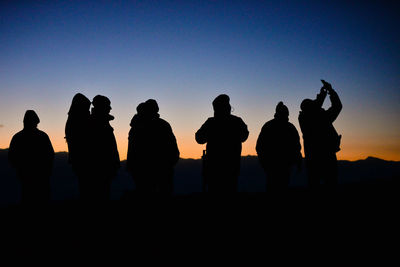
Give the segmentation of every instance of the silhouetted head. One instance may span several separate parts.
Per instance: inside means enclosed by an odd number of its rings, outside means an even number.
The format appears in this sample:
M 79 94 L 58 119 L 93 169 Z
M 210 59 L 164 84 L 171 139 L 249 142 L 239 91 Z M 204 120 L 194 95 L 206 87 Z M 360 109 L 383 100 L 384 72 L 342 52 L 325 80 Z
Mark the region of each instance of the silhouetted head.
M 220 94 L 222 95 L 217 96 L 212 103 L 214 111 L 214 115 L 217 116 L 225 116 L 230 114 L 231 112 L 231 106 L 229 102 L 230 100 L 229 96 L 225 94 Z
M 310 99 L 304 99 L 302 102 L 300 107 L 302 111 L 307 112 L 312 111 L 314 110 L 316 105 L 314 101 Z
M 25 113 L 23 121 L 25 130 L 26 129 L 32 129 L 36 128 L 40 121 L 40 120 L 38 116 L 35 111 L 31 110 L 27 110 Z
M 111 104 L 110 100 L 106 97 L 101 95 L 98 95 L 94 97 L 92 102 L 94 109 L 97 112 L 105 114 L 109 114 L 109 113 L 111 110 L 112 109 L 110 104 Z
M 159 108 L 157 103 L 156 100 L 152 99 L 150 99 L 145 102 L 145 110 L 148 115 L 153 116 L 157 114 L 158 114 Z
M 87 97 L 80 93 L 78 93 L 73 97 L 72 101 L 68 114 L 68 115 L 79 114 L 85 114 L 89 113 L 91 103 L 89 99 Z
M 276 111 L 274 117 L 278 119 L 288 120 L 289 112 L 289 111 L 286 105 L 284 105 L 282 101 L 278 103 L 276 107 Z
M 138 115 L 139 113 L 139 115 L 145 113 L 146 104 L 143 102 L 139 104 L 136 109 Z

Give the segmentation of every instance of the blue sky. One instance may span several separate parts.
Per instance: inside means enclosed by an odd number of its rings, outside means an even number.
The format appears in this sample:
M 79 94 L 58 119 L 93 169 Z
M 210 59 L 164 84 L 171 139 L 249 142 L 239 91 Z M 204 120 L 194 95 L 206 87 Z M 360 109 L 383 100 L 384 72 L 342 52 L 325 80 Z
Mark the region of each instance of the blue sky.
M 275 105 L 282 99 L 290 108 L 290 119 L 300 131 L 297 120 L 301 99 L 314 97 L 319 90 L 321 77 L 331 82 L 342 98 L 344 108 L 335 125 L 344 138 L 339 158 L 354 159 L 371 155 L 400 160 L 400 107 L 400 62 L 399 5 L 394 2 L 362 1 L 134 1 L 39 1 L 2 1 L 0 5 L 0 105 L 0 147 L 7 147 L 13 134 L 22 127 L 22 116 L 26 109 L 36 109 L 41 119 L 40 128 L 48 133 L 57 151 L 66 150 L 63 133 L 69 105 L 74 94 L 80 91 L 92 99 L 97 93 L 109 96 L 116 119 L 112 121 L 122 158 L 125 157 L 130 118 L 134 115 L 137 104 L 149 98 L 159 101 L 161 116 L 170 122 L 174 130 L 183 157 L 199 157 L 203 148 L 194 142 L 194 133 L 212 112 L 211 102 L 220 92 L 230 95 L 235 114 L 242 117 L 249 127 L 250 137 L 244 145 L 244 154 L 254 154 L 255 141 L 263 124 L 274 116 Z

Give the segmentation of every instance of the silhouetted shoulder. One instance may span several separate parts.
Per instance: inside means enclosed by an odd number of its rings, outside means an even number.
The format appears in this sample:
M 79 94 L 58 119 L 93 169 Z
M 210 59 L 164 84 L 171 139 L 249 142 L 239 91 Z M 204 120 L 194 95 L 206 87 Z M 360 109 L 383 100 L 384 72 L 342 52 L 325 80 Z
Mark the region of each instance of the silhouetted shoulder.
M 42 131 L 37 129 L 36 132 L 37 135 L 40 140 L 41 143 L 42 141 L 42 145 L 46 145 L 49 153 L 50 153 L 54 155 L 54 151 L 49 137 L 46 133 Z
M 215 118 L 213 117 L 209 117 L 204 123 L 203 125 L 206 126 L 212 125 L 215 121 Z
M 243 118 L 238 117 L 234 115 L 231 115 L 231 118 L 237 125 L 239 129 L 238 134 L 239 132 L 240 141 L 243 142 L 247 140 L 249 133 L 247 126 L 242 119 Z
M 162 128 L 168 130 L 172 131 L 172 128 L 169 123 L 165 120 L 161 118 L 157 119 L 159 120 L 159 123 Z
M 274 120 L 270 120 L 266 122 L 263 126 L 261 131 L 266 131 L 266 130 L 274 125 Z
M 271 130 L 274 129 L 275 120 L 273 119 L 268 121 L 263 125 L 263 126 L 257 140 L 256 148 L 257 154 L 259 155 L 259 159 L 260 157 L 268 152 L 266 148 L 265 147 L 270 140 L 271 138 L 272 133 Z
M 10 144 L 9 149 L 8 157 L 11 164 L 15 167 L 19 167 L 23 168 L 25 164 L 33 165 L 37 162 L 44 160 L 52 161 L 54 157 L 54 151 L 50 140 L 47 134 L 39 129 L 28 130 L 23 130 L 15 134 L 12 139 Z
M 297 129 L 292 123 L 288 122 L 288 128 L 293 131 L 296 131 L 297 133 Z
M 212 130 L 209 128 L 213 128 L 214 122 L 215 122 L 215 118 L 211 117 L 210 118 L 209 117 L 197 132 L 196 132 L 195 136 L 196 142 L 200 144 L 204 144 L 208 142 L 208 138 L 210 130 Z
M 23 131 L 25 130 L 22 130 L 14 134 L 11 140 L 11 143 L 15 143 L 15 141 L 16 141 L 21 138 L 22 138 L 23 134 L 24 134 Z
M 38 133 L 37 131 L 38 136 L 39 136 L 44 139 L 50 140 L 48 135 L 44 131 L 38 130 L 37 129 Z
M 228 116 L 230 117 L 230 119 L 238 123 L 243 123 L 244 125 L 244 122 L 240 117 L 233 115 Z
M 28 138 L 33 140 L 30 141 L 48 141 L 50 142 L 49 136 L 44 132 L 38 129 L 36 129 L 31 131 L 22 130 L 15 134 L 13 137 L 11 142 L 20 141 L 18 140 L 24 139 L 24 140 Z
M 247 129 L 247 126 L 241 117 L 239 117 L 234 115 L 230 115 L 231 120 L 233 120 L 233 121 L 241 126 L 245 126 Z

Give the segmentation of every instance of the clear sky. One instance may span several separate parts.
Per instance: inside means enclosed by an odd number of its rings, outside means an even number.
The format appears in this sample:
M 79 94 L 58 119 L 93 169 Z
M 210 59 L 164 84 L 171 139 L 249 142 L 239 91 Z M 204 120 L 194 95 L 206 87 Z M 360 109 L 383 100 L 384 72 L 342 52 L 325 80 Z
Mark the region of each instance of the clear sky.
M 276 104 L 283 100 L 290 110 L 290 121 L 300 130 L 297 120 L 301 99 L 314 97 L 321 87 L 320 78 L 330 81 L 341 97 L 344 107 L 335 124 L 337 131 L 344 136 L 338 158 L 352 160 L 373 156 L 391 160 L 400 160 L 400 8 L 396 1 L 246 1 L 0 1 L 0 148 L 8 147 L 12 135 L 22 128 L 22 120 L 25 110 L 34 108 L 41 120 L 39 128 L 47 132 L 56 151 L 66 151 L 64 129 L 70 103 L 75 93 L 81 92 L 91 99 L 99 93 L 111 99 L 115 120 L 110 123 L 114 127 L 121 158 L 126 159 L 127 139 L 130 121 L 138 104 L 150 98 L 156 99 L 159 103 L 161 117 L 169 121 L 177 138 L 182 158 L 199 158 L 204 147 L 195 143 L 194 134 L 204 121 L 213 114 L 211 102 L 218 94 L 225 93 L 230 96 L 235 115 L 242 117 L 249 127 L 250 136 L 243 146 L 243 155 L 255 155 L 255 144 L 262 125 L 273 117 Z

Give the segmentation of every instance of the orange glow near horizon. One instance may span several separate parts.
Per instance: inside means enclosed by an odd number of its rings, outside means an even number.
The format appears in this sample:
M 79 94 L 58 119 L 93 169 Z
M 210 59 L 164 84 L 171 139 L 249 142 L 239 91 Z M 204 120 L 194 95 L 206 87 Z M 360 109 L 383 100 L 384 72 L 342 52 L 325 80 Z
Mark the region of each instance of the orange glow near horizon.
M 389 145 L 383 145 L 378 142 L 370 142 L 359 140 L 353 140 L 349 139 L 344 141 L 341 146 L 341 150 L 337 154 L 338 160 L 348 160 L 353 161 L 367 158 L 367 157 L 371 156 L 387 160 L 396 161 L 400 161 L 400 141 L 395 139 L 389 141 Z M 205 145 L 200 145 L 195 142 L 194 135 L 187 135 L 182 138 L 177 137 L 177 140 L 181 155 L 181 158 L 186 158 L 199 159 L 202 154 L 202 150 L 205 149 Z M 250 155 L 255 156 L 256 154 L 255 147 L 257 136 L 250 136 L 248 140 L 243 145 L 242 156 Z M 122 160 L 126 160 L 128 143 L 127 134 L 126 137 L 122 135 L 117 135 L 117 142 L 121 161 Z M 50 133 L 48 133 L 56 152 L 63 152 L 67 151 L 67 145 L 64 138 L 59 136 L 56 137 Z M 8 147 L 2 139 L 1 147 L 6 148 Z
M 342 136 L 341 150 L 337 154 L 338 159 L 354 161 L 372 156 L 386 160 L 400 161 L 400 135 L 394 123 L 395 119 L 387 116 L 374 118 L 373 128 L 371 122 L 355 112 L 361 112 L 356 106 L 354 111 L 344 111 L 335 123 L 335 127 Z M 200 159 L 205 145 L 197 144 L 194 137 L 196 131 L 211 113 L 210 106 L 205 104 L 200 110 L 188 110 L 183 116 L 179 110 L 167 109 L 168 105 L 164 105 L 166 111 L 161 113 L 163 118 L 169 121 L 176 137 L 181 158 L 187 158 Z M 48 134 L 56 152 L 67 151 L 64 130 L 68 103 L 60 102 L 65 106 L 54 112 L 48 112 L 48 107 L 37 108 L 41 121 L 38 127 Z M 273 106 L 263 107 L 261 103 L 259 109 L 254 108 L 238 110 L 236 114 L 243 118 L 249 128 L 250 134 L 248 140 L 243 143 L 242 156 L 256 155 L 255 147 L 258 135 L 263 124 L 273 116 Z M 116 119 L 111 122 L 116 137 L 121 160 L 125 160 L 127 155 L 129 124 L 133 111 L 127 112 L 125 108 L 118 109 L 118 104 L 115 110 Z M 24 113 L 19 111 L 14 120 L 10 120 L 0 128 L 0 148 L 7 148 L 13 135 L 22 129 L 22 118 Z M 297 122 L 297 111 L 292 111 L 290 120 L 298 130 L 301 137 L 300 127 Z M 296 105 L 289 105 L 289 110 L 296 110 Z M 27 108 L 19 108 L 23 111 Z

